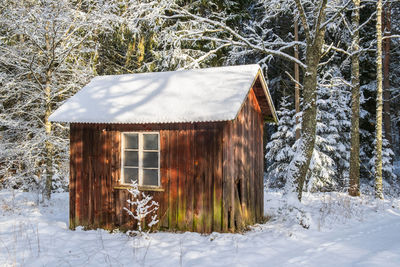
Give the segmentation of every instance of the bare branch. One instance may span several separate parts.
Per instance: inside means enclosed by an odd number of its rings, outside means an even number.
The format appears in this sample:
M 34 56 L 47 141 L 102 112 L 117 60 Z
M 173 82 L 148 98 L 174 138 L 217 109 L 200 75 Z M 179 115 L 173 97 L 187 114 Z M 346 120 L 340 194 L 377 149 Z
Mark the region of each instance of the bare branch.
M 382 40 L 394 38 L 400 38 L 400 35 L 388 35 L 390 36 L 386 36 L 382 37 Z
M 309 26 L 307 20 L 306 16 L 305 11 L 301 3 L 301 0 L 295 0 L 296 5 L 299 13 L 300 19 L 302 23 L 306 37 L 307 43 L 311 43 L 311 34 Z
M 285 75 L 286 73 L 290 79 L 301 88 L 303 88 L 303 85 L 298 82 L 297 80 L 292 77 L 288 71 L 285 71 Z
M 319 29 L 324 28 L 341 14 L 342 14 L 342 13 L 352 1 L 353 0 L 349 0 L 341 9 L 336 12 L 334 16 L 331 17 L 322 24 L 319 28 Z

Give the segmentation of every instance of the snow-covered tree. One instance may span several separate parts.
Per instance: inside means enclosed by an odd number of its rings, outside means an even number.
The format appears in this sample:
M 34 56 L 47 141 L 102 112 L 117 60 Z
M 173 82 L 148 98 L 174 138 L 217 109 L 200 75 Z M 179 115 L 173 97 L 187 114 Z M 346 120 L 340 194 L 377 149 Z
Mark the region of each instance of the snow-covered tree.
M 132 181 L 131 188 L 127 189 L 132 199 L 127 199 L 128 207 L 123 208 L 137 223 L 137 231 L 131 231 L 135 233 L 143 234 L 142 226 L 145 222 L 145 219 L 150 215 L 150 221 L 146 224 L 149 228 L 158 223 L 156 211 L 158 210 L 159 205 L 156 201 L 152 200 L 152 196 L 147 195 L 143 192 L 139 191 L 138 185 L 136 181 Z
M 361 184 L 374 186 L 375 160 L 376 157 L 374 132 L 371 132 L 366 129 L 362 129 L 360 133 L 361 135 L 361 148 L 360 152 L 361 170 Z M 398 186 L 397 176 L 394 171 L 393 163 L 394 159 L 394 154 L 387 141 L 384 137 L 382 143 L 382 183 L 385 185 L 389 185 L 394 188 Z M 362 95 L 361 100 L 361 116 L 365 124 L 370 125 L 375 125 L 375 115 L 363 108 L 372 98 L 365 98 L 364 95 L 370 95 L 374 93 L 376 89 L 376 82 L 372 82 L 361 87 L 361 91 Z M 383 185 L 383 191 L 386 188 Z
M 337 68 L 333 68 L 327 71 L 322 80 L 330 80 L 327 82 L 320 81 L 320 84 L 326 83 L 318 89 L 317 109 L 317 134 L 315 147 L 309 173 L 308 190 L 315 191 L 326 191 L 339 190 L 348 186 L 348 177 L 350 142 L 350 95 L 346 86 L 341 81 L 340 73 Z
M 383 181 L 385 181 L 387 185 L 392 185 L 396 186 L 397 178 L 396 174 L 394 173 L 393 160 L 394 154 L 390 147 L 390 145 L 388 141 L 384 138 L 382 141 L 382 173 Z M 371 174 L 375 173 L 375 167 L 376 155 L 375 152 L 373 156 L 369 161 L 369 166 L 371 166 Z
M 0 44 L 0 92 L 1 102 L 0 123 L 2 143 L 2 152 L 0 156 L 0 164 L 2 183 L 7 185 L 26 189 L 33 184 L 38 188 L 42 188 L 44 197 L 50 198 L 53 178 L 58 176 L 65 185 L 68 159 L 68 149 L 67 128 L 59 124 L 53 124 L 49 121 L 49 117 L 52 112 L 60 103 L 73 94 L 93 76 L 92 56 L 96 48 L 92 37 L 104 20 L 103 6 L 87 1 L 76 2 L 67 0 L 55 1 L 44 0 L 34 1 L 18 1 L 2 0 L 0 4 L 4 7 L 0 11 L 0 29 L 2 33 Z
M 295 121 L 294 119 L 295 111 L 292 107 L 289 97 L 283 97 L 280 102 L 280 108 L 277 112 L 279 119 L 279 124 L 275 133 L 271 136 L 271 140 L 266 146 L 267 152 L 265 156 L 268 168 L 267 171 L 267 182 L 268 186 L 281 188 L 284 187 L 286 182 L 287 168 L 293 158 L 294 152 L 293 146 L 295 142 Z

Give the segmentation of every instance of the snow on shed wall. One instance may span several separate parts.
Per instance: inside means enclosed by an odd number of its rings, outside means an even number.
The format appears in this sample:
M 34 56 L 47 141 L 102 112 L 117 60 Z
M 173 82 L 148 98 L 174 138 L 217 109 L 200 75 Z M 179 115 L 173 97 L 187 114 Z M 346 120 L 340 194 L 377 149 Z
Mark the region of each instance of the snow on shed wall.
M 220 121 L 234 120 L 260 68 L 257 64 L 247 65 L 166 72 L 120 75 L 100 76 L 96 77 L 76 94 L 69 99 L 50 116 L 50 121 L 84 123 L 162 123 L 185 122 Z

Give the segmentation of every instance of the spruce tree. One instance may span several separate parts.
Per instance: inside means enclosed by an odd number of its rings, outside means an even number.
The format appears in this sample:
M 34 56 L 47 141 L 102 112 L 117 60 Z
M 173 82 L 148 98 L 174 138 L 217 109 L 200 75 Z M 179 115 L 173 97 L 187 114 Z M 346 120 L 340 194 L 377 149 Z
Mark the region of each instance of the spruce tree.
M 341 82 L 340 72 L 337 68 L 333 68 L 322 78 L 328 82 L 320 82 L 325 85 L 319 87 L 317 105 L 317 132 L 316 143 L 313 154 L 312 162 L 308 176 L 308 190 L 315 191 L 326 191 L 339 190 L 347 186 L 348 182 L 348 177 L 350 141 L 350 106 L 349 108 L 350 96 L 348 90 Z
M 279 124 L 275 133 L 271 136 L 271 140 L 266 146 L 267 152 L 265 157 L 267 164 L 267 180 L 269 187 L 283 188 L 286 182 L 286 174 L 287 168 L 293 157 L 294 153 L 293 146 L 295 142 L 295 110 L 293 109 L 288 96 L 282 98 L 280 104 L 280 108 L 277 112 L 279 119 Z

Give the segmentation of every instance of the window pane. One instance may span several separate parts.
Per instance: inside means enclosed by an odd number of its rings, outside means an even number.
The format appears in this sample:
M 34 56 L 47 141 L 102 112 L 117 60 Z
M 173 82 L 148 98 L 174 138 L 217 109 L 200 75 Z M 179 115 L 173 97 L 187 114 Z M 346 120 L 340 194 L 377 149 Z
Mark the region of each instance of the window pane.
M 138 167 L 138 151 L 125 151 L 124 158 L 124 166 Z
M 143 152 L 143 167 L 154 168 L 158 168 L 158 152 Z
M 124 182 L 127 183 L 132 183 L 132 180 L 135 181 L 139 180 L 138 179 L 138 168 L 124 168 Z
M 158 134 L 143 134 L 143 143 L 144 141 L 143 148 L 145 150 L 158 150 Z
M 130 149 L 138 149 L 138 134 L 125 134 L 125 148 Z
M 143 179 L 142 184 L 145 185 L 158 186 L 158 169 L 143 169 Z

